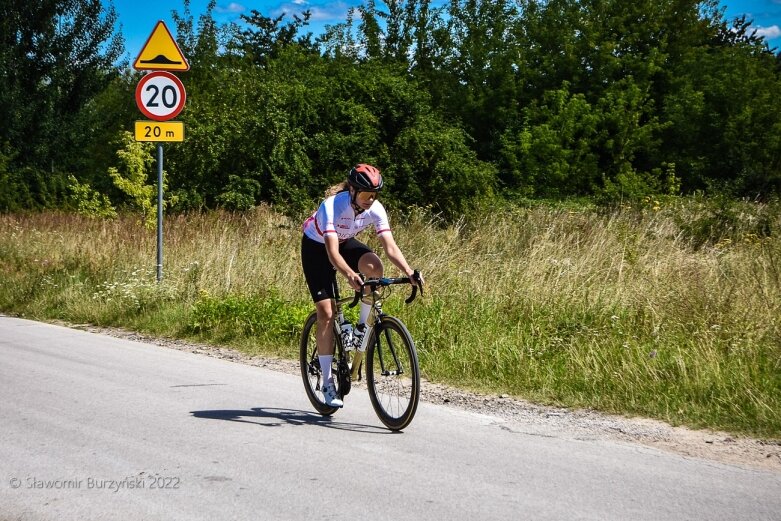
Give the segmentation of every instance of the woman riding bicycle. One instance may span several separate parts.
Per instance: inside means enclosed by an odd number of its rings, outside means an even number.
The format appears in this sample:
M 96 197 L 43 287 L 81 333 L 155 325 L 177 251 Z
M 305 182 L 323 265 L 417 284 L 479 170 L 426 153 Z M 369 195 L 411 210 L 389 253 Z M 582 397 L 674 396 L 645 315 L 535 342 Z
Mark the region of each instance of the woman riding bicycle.
M 343 275 L 354 290 L 359 291 L 363 281 L 360 274 L 370 277 L 383 277 L 383 265 L 379 257 L 365 244 L 353 237 L 372 224 L 388 259 L 420 287 L 423 283 L 423 278 L 409 266 L 404 256 L 394 240 L 385 208 L 377 199 L 378 193 L 383 188 L 383 179 L 378 169 L 368 164 L 358 164 L 350 171 L 346 181 L 332 188 L 318 210 L 304 222 L 301 251 L 303 271 L 317 312 L 317 348 L 323 379 L 322 391 L 326 404 L 332 407 L 343 407 L 343 402 L 338 397 L 331 372 L 334 350 L 334 333 L 333 322 L 335 314 L 334 291 L 337 270 Z M 361 302 L 358 324 L 355 331 L 356 343 L 360 342 L 371 308 L 369 304 Z

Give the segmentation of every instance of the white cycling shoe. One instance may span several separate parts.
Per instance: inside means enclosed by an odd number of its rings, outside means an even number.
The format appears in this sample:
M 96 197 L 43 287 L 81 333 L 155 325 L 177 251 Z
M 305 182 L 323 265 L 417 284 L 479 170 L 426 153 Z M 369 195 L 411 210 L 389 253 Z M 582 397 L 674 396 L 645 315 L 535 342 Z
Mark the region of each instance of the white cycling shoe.
M 334 407 L 341 408 L 344 404 L 342 400 L 338 398 L 338 397 L 333 379 L 323 384 L 321 389 L 324 399 L 324 403 L 330 407 Z

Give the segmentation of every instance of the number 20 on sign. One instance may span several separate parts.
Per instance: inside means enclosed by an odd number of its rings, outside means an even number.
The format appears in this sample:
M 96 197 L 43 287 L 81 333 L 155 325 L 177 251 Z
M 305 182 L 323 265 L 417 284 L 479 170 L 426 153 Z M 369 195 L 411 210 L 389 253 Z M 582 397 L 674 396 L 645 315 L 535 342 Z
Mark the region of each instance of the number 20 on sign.
M 145 116 L 156 121 L 164 121 L 172 119 L 182 111 L 186 100 L 186 94 L 183 83 L 174 75 L 165 71 L 155 71 L 143 77 L 137 86 L 135 96 L 138 107 Z

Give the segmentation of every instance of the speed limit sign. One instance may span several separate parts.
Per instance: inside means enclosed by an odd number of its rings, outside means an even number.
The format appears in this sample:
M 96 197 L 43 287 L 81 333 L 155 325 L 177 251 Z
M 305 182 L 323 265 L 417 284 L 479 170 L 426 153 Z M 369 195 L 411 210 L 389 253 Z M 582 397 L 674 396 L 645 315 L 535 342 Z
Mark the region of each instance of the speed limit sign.
M 186 98 L 186 94 L 183 83 L 174 75 L 166 71 L 155 71 L 143 77 L 137 85 L 135 96 L 137 105 L 141 112 L 147 117 L 156 121 L 166 121 L 175 117 L 180 113 L 184 106 Z

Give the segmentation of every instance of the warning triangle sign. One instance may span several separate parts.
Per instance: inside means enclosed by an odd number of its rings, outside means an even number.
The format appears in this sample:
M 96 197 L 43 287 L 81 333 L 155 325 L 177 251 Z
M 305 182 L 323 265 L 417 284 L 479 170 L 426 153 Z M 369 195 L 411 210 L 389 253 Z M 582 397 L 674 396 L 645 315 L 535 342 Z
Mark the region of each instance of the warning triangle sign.
M 163 21 L 159 20 L 143 48 L 135 61 L 133 67 L 137 70 L 155 70 L 178 71 L 185 71 L 189 70 L 189 65 L 183 54 Z

